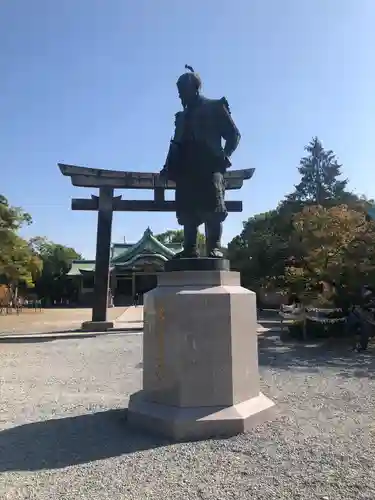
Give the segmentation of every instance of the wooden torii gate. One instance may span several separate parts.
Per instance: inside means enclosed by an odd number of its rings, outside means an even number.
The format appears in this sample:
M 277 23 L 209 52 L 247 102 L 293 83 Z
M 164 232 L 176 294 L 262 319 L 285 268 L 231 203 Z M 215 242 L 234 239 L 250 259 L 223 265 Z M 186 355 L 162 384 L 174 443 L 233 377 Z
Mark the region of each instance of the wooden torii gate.
M 176 185 L 172 182 L 161 179 L 158 173 L 116 171 L 91 168 L 58 163 L 58 165 L 63 175 L 71 178 L 72 185 L 79 187 L 99 188 L 99 196 L 93 195 L 89 199 L 73 198 L 71 205 L 72 210 L 87 211 L 98 211 L 96 249 L 96 259 L 94 281 L 94 299 L 92 311 L 92 323 L 103 323 L 103 328 L 108 328 L 112 326 L 107 320 L 107 310 L 109 279 L 110 253 L 113 212 L 120 211 L 175 212 L 175 201 L 165 200 L 165 190 L 174 190 Z M 225 175 L 226 190 L 241 189 L 244 180 L 252 179 L 255 169 L 251 169 L 235 170 L 228 171 Z M 154 200 L 122 200 L 121 195 L 114 196 L 114 189 L 146 189 L 154 191 Z M 242 201 L 226 201 L 227 212 L 242 212 Z

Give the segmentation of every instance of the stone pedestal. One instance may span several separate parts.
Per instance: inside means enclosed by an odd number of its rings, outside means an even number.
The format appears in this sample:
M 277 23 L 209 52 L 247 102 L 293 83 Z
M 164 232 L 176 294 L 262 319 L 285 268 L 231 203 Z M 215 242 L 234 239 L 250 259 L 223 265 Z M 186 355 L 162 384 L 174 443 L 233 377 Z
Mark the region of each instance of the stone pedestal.
M 132 395 L 129 402 L 128 417 L 129 423 L 151 431 L 160 433 L 175 440 L 191 440 L 236 435 L 272 417 L 273 402 L 260 393 L 258 369 L 256 306 L 255 293 L 241 287 L 239 273 L 227 271 L 171 271 L 158 275 L 158 287 L 145 294 L 144 313 L 143 364 L 143 390 Z
M 82 323 L 81 328 L 82 330 L 86 331 L 99 332 L 103 332 L 111 329 L 114 327 L 114 323 L 110 321 L 86 321 Z

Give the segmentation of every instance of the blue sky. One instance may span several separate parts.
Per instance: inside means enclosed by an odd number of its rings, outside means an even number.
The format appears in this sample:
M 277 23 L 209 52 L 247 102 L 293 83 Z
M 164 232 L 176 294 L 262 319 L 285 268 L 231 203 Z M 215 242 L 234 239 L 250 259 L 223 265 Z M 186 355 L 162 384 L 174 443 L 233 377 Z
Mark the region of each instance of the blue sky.
M 22 206 L 32 214 L 35 223 L 24 231 L 25 236 L 44 235 L 57 242 L 72 246 L 89 258 L 94 256 L 96 233 L 96 213 L 70 211 L 70 198 L 90 196 L 93 191 L 72 187 L 56 168 L 58 162 L 96 167 L 140 171 L 158 171 L 162 167 L 173 129 L 174 113 L 180 109 L 175 83 L 187 62 L 202 75 L 204 94 L 215 99 L 226 95 L 243 140 L 233 158 L 234 168 L 256 167 L 256 174 L 240 192 L 230 193 L 229 199 L 244 199 L 244 213 L 229 215 L 225 227 L 223 240 L 227 241 L 241 231 L 243 221 L 253 214 L 273 208 L 298 180 L 297 167 L 305 144 L 317 134 L 326 147 L 334 150 L 344 166 L 344 175 L 350 179 L 350 187 L 358 193 L 375 196 L 374 144 L 375 116 L 375 68 L 373 55 L 375 46 L 375 0 L 190 0 L 186 2 L 172 0 L 2 0 L 0 4 L 0 124 L 0 190 L 13 204 Z M 173 214 L 115 213 L 112 241 L 136 241 L 148 225 L 156 232 L 178 227 Z M 132 199 L 151 196 L 148 192 L 127 192 L 122 193 Z

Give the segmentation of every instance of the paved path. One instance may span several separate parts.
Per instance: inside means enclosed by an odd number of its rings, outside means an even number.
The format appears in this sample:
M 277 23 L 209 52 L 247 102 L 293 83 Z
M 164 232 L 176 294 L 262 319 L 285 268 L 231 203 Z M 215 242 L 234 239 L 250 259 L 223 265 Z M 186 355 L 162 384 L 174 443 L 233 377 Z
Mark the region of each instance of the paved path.
M 14 313 L 10 315 L 0 315 L 0 336 L 3 334 L 29 334 L 34 333 L 39 334 L 60 331 L 65 331 L 74 330 L 80 328 L 82 322 L 87 321 L 91 319 L 91 308 L 52 308 L 39 311 L 35 311 L 31 309 L 25 309 L 18 315 Z M 109 308 L 107 316 L 110 321 L 114 321 L 126 311 L 126 307 Z
M 17 328 L 0 329 L 0 341 L 6 342 L 11 341 L 22 341 L 30 339 L 47 339 L 51 340 L 59 338 L 64 339 L 79 337 L 83 338 L 90 337 L 97 335 L 105 335 L 121 331 L 127 333 L 142 334 L 143 326 L 143 306 L 136 307 L 132 306 L 127 308 L 122 307 L 108 309 L 108 319 L 113 321 L 114 325 L 113 330 L 106 332 L 83 331 L 80 329 L 82 322 L 82 310 L 74 310 L 71 316 L 66 310 L 64 320 L 57 312 L 55 321 L 51 321 L 51 313 L 44 318 L 41 314 L 38 320 L 28 321 L 25 317 Z M 86 316 L 91 313 L 91 309 L 84 310 Z
M 115 320 L 114 326 L 116 329 L 131 330 L 137 330 L 143 327 L 143 306 L 130 306 Z

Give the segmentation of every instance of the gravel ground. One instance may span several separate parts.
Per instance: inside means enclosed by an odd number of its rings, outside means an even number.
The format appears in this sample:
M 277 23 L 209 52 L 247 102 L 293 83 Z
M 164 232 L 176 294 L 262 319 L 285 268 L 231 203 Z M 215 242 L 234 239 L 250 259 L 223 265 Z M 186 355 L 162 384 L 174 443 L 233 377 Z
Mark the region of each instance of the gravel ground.
M 141 336 L 115 335 L 88 339 L 0 345 L 0 499 L 47 500 L 206 499 L 295 499 L 362 500 L 375 498 L 375 448 L 374 429 L 375 377 L 375 349 L 366 354 L 349 353 L 347 349 L 328 351 L 316 345 L 300 346 L 280 344 L 272 334 L 259 339 L 262 391 L 277 402 L 278 418 L 273 422 L 260 426 L 248 434 L 225 440 L 170 445 L 165 441 L 127 429 L 123 408 L 130 393 L 139 388 L 141 377 Z

